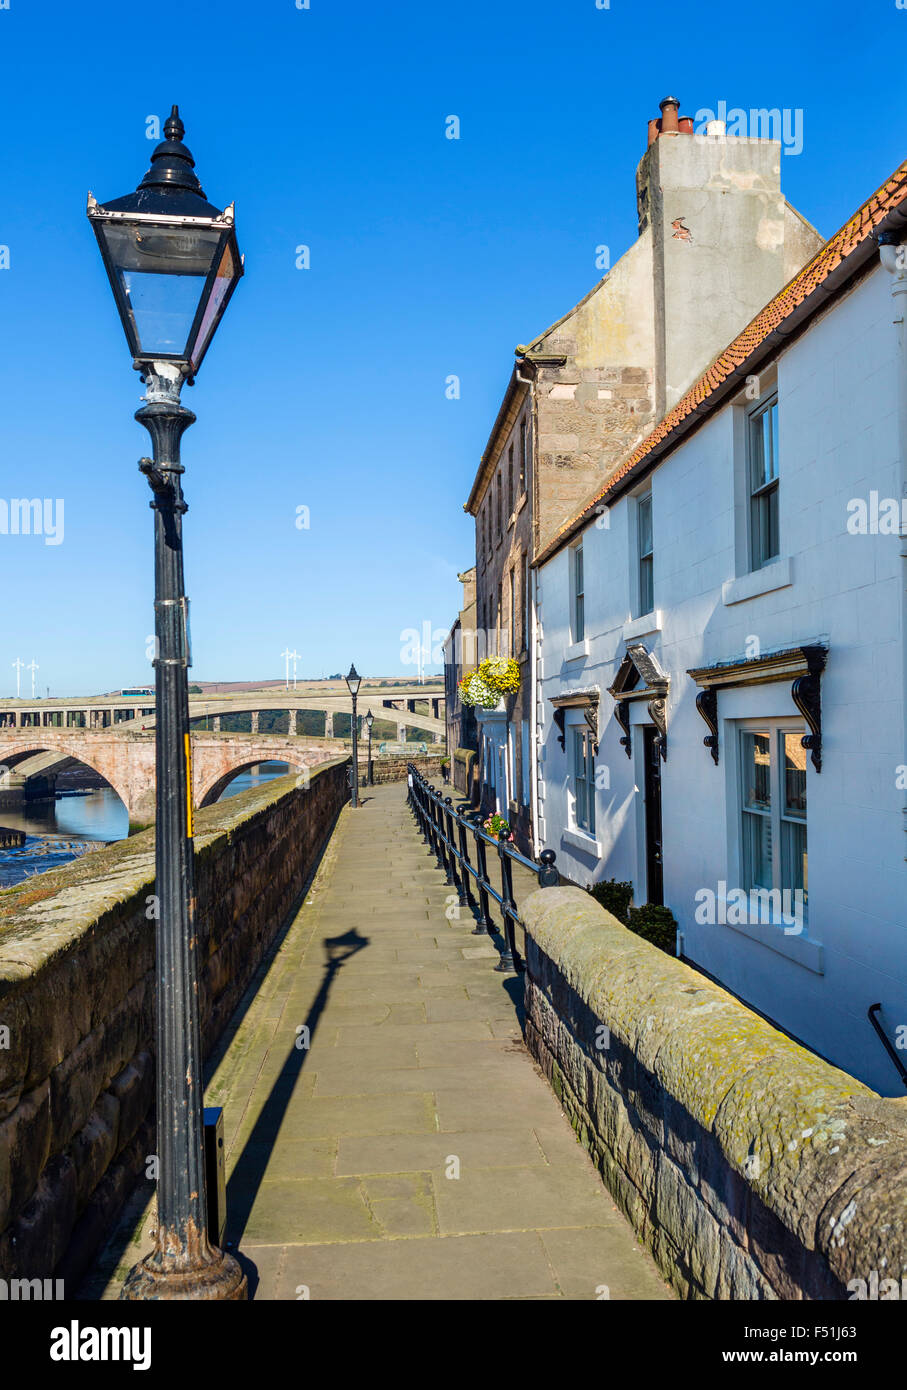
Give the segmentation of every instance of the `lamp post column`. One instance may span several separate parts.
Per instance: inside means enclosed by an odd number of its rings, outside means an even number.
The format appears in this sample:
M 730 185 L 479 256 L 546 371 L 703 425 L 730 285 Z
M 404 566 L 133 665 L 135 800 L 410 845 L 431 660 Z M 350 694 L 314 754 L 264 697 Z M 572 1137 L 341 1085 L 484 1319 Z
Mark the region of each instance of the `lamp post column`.
M 373 785 L 372 741 L 372 727 L 371 722 L 368 722 L 368 751 L 367 774 L 367 782 L 369 786 Z
M 352 722 L 351 726 L 352 736 L 352 807 L 356 809 L 359 805 L 358 762 L 358 728 L 357 705 L 357 693 L 353 692 L 352 697 Z
M 191 759 L 188 706 L 188 621 L 183 575 L 182 518 L 186 508 L 181 488 L 180 438 L 197 417 L 180 403 L 181 372 L 163 363 L 147 376 L 146 405 L 135 414 L 151 435 L 153 458 L 139 463 L 152 488 L 155 538 L 156 730 L 156 1106 L 159 1173 L 157 1187 L 158 1220 L 154 1251 L 131 1270 L 121 1296 L 126 1299 L 246 1299 L 246 1279 L 236 1261 L 208 1241 L 203 1144 L 203 1084 L 198 991 L 198 955 L 191 810 Z

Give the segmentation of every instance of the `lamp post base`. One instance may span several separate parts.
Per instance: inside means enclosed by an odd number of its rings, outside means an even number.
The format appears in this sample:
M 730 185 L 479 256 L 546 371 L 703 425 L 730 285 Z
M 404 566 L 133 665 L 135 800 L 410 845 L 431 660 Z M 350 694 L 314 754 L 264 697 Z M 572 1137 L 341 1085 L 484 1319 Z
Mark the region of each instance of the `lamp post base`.
M 247 1279 L 239 1264 L 233 1256 L 221 1250 L 209 1247 L 208 1253 L 210 1258 L 189 1268 L 179 1267 L 171 1261 L 161 1263 L 159 1252 L 153 1252 L 130 1270 L 120 1294 L 120 1301 L 164 1300 L 169 1301 L 246 1301 L 248 1297 Z

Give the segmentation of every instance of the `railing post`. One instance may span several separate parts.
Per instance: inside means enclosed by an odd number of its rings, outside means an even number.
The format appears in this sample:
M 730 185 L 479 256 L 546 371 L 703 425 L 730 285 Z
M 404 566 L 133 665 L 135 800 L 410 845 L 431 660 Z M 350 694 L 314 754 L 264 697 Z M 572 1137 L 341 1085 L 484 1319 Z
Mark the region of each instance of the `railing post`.
M 428 803 L 426 798 L 424 785 L 419 783 L 419 818 L 421 826 L 424 844 L 427 846 L 429 854 L 432 850 Z
M 559 873 L 555 866 L 556 855 L 554 851 L 547 849 L 542 851 L 539 857 L 541 867 L 538 872 L 539 887 L 546 887 L 559 886 Z
M 444 870 L 446 879 L 449 883 L 449 878 L 442 834 L 442 821 L 440 808 L 438 803 L 436 791 L 433 785 L 429 783 L 429 799 L 432 811 L 433 837 L 435 852 L 439 867 Z
M 490 935 L 495 929 L 494 924 L 489 912 L 489 897 L 487 889 L 488 881 L 486 850 L 486 843 L 478 828 L 474 827 L 478 866 L 478 883 L 480 903 L 481 920 L 474 930 L 475 935 Z
M 476 900 L 472 892 L 470 867 L 471 863 L 469 857 L 466 824 L 462 814 L 458 812 L 457 817 L 458 832 L 464 889 L 464 897 L 462 901 L 471 908 L 475 906 Z
M 504 931 L 504 947 L 499 964 L 494 968 L 501 972 L 517 971 L 517 963 L 517 954 L 515 939 L 515 928 L 516 906 L 513 900 L 512 871 L 512 864 L 504 842 L 499 839 L 498 846 L 501 874 L 501 907 Z
M 465 872 L 458 863 L 457 852 L 455 847 L 454 822 L 455 813 L 453 807 L 452 798 L 448 796 L 445 800 L 445 821 L 446 831 L 449 843 L 448 849 L 450 860 L 451 871 L 458 898 L 458 906 L 466 905 L 466 897 L 464 889 Z

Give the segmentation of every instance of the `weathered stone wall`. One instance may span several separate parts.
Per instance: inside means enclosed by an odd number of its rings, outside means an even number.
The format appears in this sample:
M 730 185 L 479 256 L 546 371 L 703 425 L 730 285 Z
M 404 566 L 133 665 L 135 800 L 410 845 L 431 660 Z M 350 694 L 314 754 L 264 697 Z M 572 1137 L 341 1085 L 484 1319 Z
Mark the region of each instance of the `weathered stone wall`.
M 425 755 L 409 758 L 405 755 L 395 756 L 373 757 L 373 784 L 405 781 L 410 762 L 425 776 L 440 785 L 443 775 L 439 764 L 444 752 L 440 747 L 436 755 Z M 360 756 L 359 773 L 361 786 L 367 785 L 367 758 Z
M 471 749 L 463 748 L 457 748 L 454 752 L 452 759 L 452 774 L 453 784 L 456 790 L 469 800 L 473 801 L 476 795 L 477 761 L 477 753 Z
M 615 1198 L 675 1288 L 685 1297 L 725 1299 L 842 1299 L 852 1279 L 900 1279 L 907 1270 L 907 1100 L 886 1100 L 800 1046 L 704 977 L 630 933 L 578 888 L 555 888 L 534 893 L 522 905 L 527 936 L 526 1039 Z
M 148 831 L 0 894 L 0 1277 L 63 1277 L 71 1287 L 92 1258 L 154 1146 L 153 1067 L 154 921 L 146 915 L 154 886 L 154 831 Z M 197 813 L 195 841 L 203 1050 L 208 1055 L 291 907 L 305 887 L 341 807 L 348 798 L 346 757 L 314 769 L 307 791 L 290 775 Z

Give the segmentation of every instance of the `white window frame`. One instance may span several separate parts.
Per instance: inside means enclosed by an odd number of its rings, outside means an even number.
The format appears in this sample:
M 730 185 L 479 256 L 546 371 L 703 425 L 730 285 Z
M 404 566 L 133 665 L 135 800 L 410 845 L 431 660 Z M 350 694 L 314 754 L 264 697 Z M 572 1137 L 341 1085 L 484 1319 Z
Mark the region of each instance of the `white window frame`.
M 777 562 L 782 557 L 780 506 L 780 462 L 779 449 L 780 427 L 779 396 L 776 386 L 764 392 L 745 412 L 745 473 L 747 504 L 746 526 L 748 563 L 750 572 L 758 571 Z M 754 488 L 753 470 L 754 466 L 754 438 L 756 423 L 774 410 L 774 421 L 771 427 L 771 444 L 775 472 L 769 482 Z M 775 496 L 777 540 L 776 548 L 772 554 L 766 556 L 757 550 L 757 538 L 754 523 L 754 503 L 757 497 Z
M 734 804 L 736 856 L 736 884 L 747 894 L 758 886 L 748 881 L 746 870 L 745 821 L 747 816 L 755 813 L 746 811 L 744 807 L 746 776 L 743 747 L 744 734 L 767 734 L 770 742 L 770 827 L 772 850 L 772 890 L 782 890 L 794 884 L 785 885 L 783 875 L 782 822 L 786 820 L 799 821 L 798 817 L 784 816 L 781 758 L 781 737 L 788 734 L 801 738 L 806 731 L 802 722 L 785 718 L 750 718 L 733 721 L 736 750 L 736 795 Z M 810 783 L 807 758 L 807 811 L 805 819 L 807 852 L 807 878 L 802 917 L 805 930 L 808 920 L 809 793 Z
M 591 731 L 584 721 L 580 723 L 573 723 L 567 726 L 570 742 L 571 823 L 574 830 L 595 840 L 596 831 L 595 770 Z M 580 787 L 584 790 L 581 796 Z
M 530 727 L 528 719 L 521 722 L 521 774 L 520 783 L 522 795 L 522 805 L 528 808 L 530 801 L 530 779 L 531 775 L 530 762 Z
M 654 570 L 654 510 L 653 491 L 651 487 L 637 496 L 635 511 L 636 516 L 635 539 L 636 571 L 636 597 L 634 618 L 641 618 L 655 611 Z M 648 504 L 650 540 L 650 547 L 644 554 L 642 548 L 643 537 L 641 515 L 645 504 Z M 644 594 L 643 575 L 643 566 L 645 561 L 648 565 L 650 595 Z
M 571 643 L 574 645 L 585 641 L 586 624 L 585 619 L 585 558 L 583 552 L 583 539 L 570 547 L 569 556 L 570 580 L 570 621 Z

